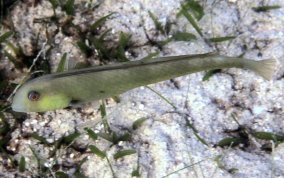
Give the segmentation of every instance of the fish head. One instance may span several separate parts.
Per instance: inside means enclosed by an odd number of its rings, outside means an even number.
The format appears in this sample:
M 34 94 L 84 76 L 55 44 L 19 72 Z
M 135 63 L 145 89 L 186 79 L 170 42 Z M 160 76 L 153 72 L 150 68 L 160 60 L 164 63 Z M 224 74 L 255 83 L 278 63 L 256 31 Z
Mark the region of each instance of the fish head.
M 68 106 L 70 102 L 70 98 L 65 95 L 58 87 L 53 86 L 49 86 L 49 83 L 47 82 L 36 79 L 27 82 L 20 87 L 15 94 L 13 98 L 12 107 L 13 110 L 17 112 L 42 112 L 51 110 L 60 109 L 64 108 Z

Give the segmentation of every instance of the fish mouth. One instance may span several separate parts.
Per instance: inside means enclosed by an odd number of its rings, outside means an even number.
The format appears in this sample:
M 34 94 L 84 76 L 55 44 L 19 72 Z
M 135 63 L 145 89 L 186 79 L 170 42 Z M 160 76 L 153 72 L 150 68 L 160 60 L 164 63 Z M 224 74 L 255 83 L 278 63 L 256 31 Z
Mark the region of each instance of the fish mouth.
M 12 104 L 12 106 L 11 106 L 13 111 L 18 112 L 25 112 L 24 108 L 20 106 L 17 106 Z

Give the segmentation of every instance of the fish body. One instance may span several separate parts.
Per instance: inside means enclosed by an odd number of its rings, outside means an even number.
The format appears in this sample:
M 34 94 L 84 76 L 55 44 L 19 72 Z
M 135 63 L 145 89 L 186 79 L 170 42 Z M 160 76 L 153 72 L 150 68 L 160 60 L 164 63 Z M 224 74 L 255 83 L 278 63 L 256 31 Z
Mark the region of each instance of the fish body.
M 209 54 L 189 55 L 164 57 L 160 57 L 146 60 L 134 61 L 127 62 L 116 64 L 94 67 L 76 70 L 58 73 L 46 75 L 29 81 L 22 85 L 16 93 L 13 100 L 12 109 L 19 112 L 39 112 L 64 108 L 75 103 L 88 102 L 105 98 L 117 95 L 134 88 L 189 74 L 205 70 L 229 68 L 244 68 L 252 70 L 266 79 L 268 79 L 272 76 L 275 65 L 275 60 L 267 60 L 257 61 L 234 57 L 228 57 L 210 53 Z

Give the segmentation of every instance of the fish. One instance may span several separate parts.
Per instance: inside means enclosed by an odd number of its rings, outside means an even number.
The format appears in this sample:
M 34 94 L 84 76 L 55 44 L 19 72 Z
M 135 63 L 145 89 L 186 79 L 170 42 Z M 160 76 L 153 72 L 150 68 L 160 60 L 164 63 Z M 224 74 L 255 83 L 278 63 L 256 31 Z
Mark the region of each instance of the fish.
M 42 112 L 65 108 L 74 105 L 93 101 L 119 95 L 131 89 L 186 75 L 193 73 L 214 69 L 235 68 L 248 69 L 268 80 L 272 78 L 276 65 L 276 60 L 270 59 L 257 61 L 238 57 L 231 57 L 220 55 L 213 53 L 205 53 L 207 54 L 183 55 L 178 56 L 158 57 L 150 59 L 132 61 L 93 67 L 62 72 L 45 75 L 28 81 L 21 86 L 16 92 L 13 98 L 12 105 L 12 109 L 17 112 Z

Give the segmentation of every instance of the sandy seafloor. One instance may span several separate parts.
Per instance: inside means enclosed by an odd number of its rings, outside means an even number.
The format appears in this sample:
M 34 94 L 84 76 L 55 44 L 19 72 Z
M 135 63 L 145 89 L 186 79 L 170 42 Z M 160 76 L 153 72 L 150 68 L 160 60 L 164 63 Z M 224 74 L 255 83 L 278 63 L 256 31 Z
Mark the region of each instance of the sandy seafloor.
M 112 130 L 120 134 L 127 132 L 131 133 L 132 137 L 131 141 L 119 142 L 116 146 L 102 139 L 94 141 L 88 137 L 82 128 L 88 127 L 96 131 L 103 131 L 102 124 L 95 125 L 102 119 L 98 110 L 99 102 L 84 105 L 79 108 L 46 112 L 44 114 L 30 113 L 22 125 L 14 131 L 8 148 L 16 152 L 14 158 L 19 160 L 23 155 L 26 159 L 26 169 L 24 173 L 8 170 L 5 165 L 5 160 L 0 156 L 0 176 L 5 177 L 12 177 L 16 175 L 29 176 L 34 176 L 38 175 L 37 162 L 29 147 L 33 147 L 41 158 L 44 165 L 52 167 L 55 158 L 46 158 L 51 149 L 32 138 L 25 138 L 20 134 L 35 132 L 44 137 L 50 142 L 72 133 L 77 129 L 83 134 L 74 142 L 83 147 L 89 144 L 94 144 L 102 150 L 106 151 L 115 173 L 116 177 L 131 177 L 131 172 L 136 169 L 138 156 L 141 177 L 161 177 L 187 166 L 205 160 L 200 163 L 171 175 L 168 177 L 284 177 L 284 144 L 278 145 L 271 154 L 260 149 L 265 142 L 249 135 L 249 146 L 241 145 L 231 148 L 213 147 L 221 140 L 231 136 L 224 131 L 237 129 L 238 125 L 231 117 L 231 113 L 236 113 L 238 122 L 250 131 L 263 131 L 283 135 L 284 123 L 284 64 L 284 8 L 262 13 L 256 13 L 250 8 L 262 5 L 279 5 L 284 7 L 284 0 L 272 0 L 268 1 L 252 0 L 200 1 L 204 5 L 205 15 L 202 20 L 198 22 L 206 38 L 224 36 L 237 36 L 237 38 L 228 42 L 217 43 L 210 46 L 200 37 L 184 17 L 176 19 L 176 15 L 180 9 L 180 1 L 174 0 L 108 0 L 102 1 L 100 7 L 88 13 L 83 13 L 88 1 L 76 0 L 76 12 L 73 22 L 83 28 L 87 24 L 91 24 L 97 19 L 112 12 L 117 12 L 104 24 L 103 29 L 112 28 L 111 35 L 107 37 L 117 42 L 120 31 L 132 34 L 132 41 L 135 45 L 127 51 L 127 56 L 132 60 L 137 60 L 152 52 L 159 51 L 161 56 L 205 53 L 215 51 L 230 56 L 237 56 L 245 52 L 244 57 L 257 60 L 273 58 L 277 60 L 277 69 L 272 80 L 267 81 L 247 70 L 229 69 L 215 75 L 208 81 L 202 82 L 203 72 L 181 77 L 151 85 L 150 86 L 164 96 L 176 106 L 176 110 L 158 96 L 148 89 L 144 87 L 137 88 L 120 95 L 121 102 L 117 103 L 108 98 L 106 106 L 107 118 Z M 42 29 L 42 25 L 32 23 L 35 18 L 49 17 L 53 14 L 52 7 L 48 1 L 41 1 L 33 7 L 32 0 L 15 3 L 9 15 L 19 36 L 18 40 L 24 50 L 28 54 L 36 35 Z M 59 164 L 73 165 L 87 156 L 87 161 L 82 165 L 81 172 L 87 177 L 113 177 L 107 162 L 87 150 L 84 154 L 62 147 L 57 158 Z M 172 32 L 178 31 L 195 33 L 198 39 L 190 42 L 171 42 L 160 51 L 157 47 L 147 44 L 146 32 L 153 39 L 166 39 L 163 35 L 158 35 L 153 22 L 149 16 L 148 11 L 156 15 L 163 25 L 168 20 L 174 23 Z M 56 46 L 49 57 L 54 71 L 63 53 L 67 51 L 69 58 L 81 61 L 87 60 L 94 65 L 98 63 L 98 59 L 90 58 L 86 59 L 75 44 L 77 39 L 71 36 L 66 36 L 60 32 L 54 36 Z M 112 155 L 122 149 L 134 149 L 138 153 L 115 160 Z M 205 145 L 198 140 L 193 131 L 186 124 L 185 117 L 189 120 L 201 136 L 210 146 Z M 131 123 L 142 117 L 148 118 L 140 128 L 133 132 Z M 214 160 L 217 155 L 222 155 L 222 161 L 226 169 L 219 168 Z M 71 167 L 61 170 L 71 176 L 76 169 Z M 44 33 L 40 33 L 40 44 L 42 45 L 46 38 Z M 12 64 L 5 58 L 1 63 L 13 68 Z M 61 8 L 56 8 L 58 16 L 64 16 Z M 237 169 L 236 173 L 228 173 L 231 168 Z M 48 28 L 51 32 L 56 27 L 51 24 Z M 21 79 L 15 79 L 16 83 Z

